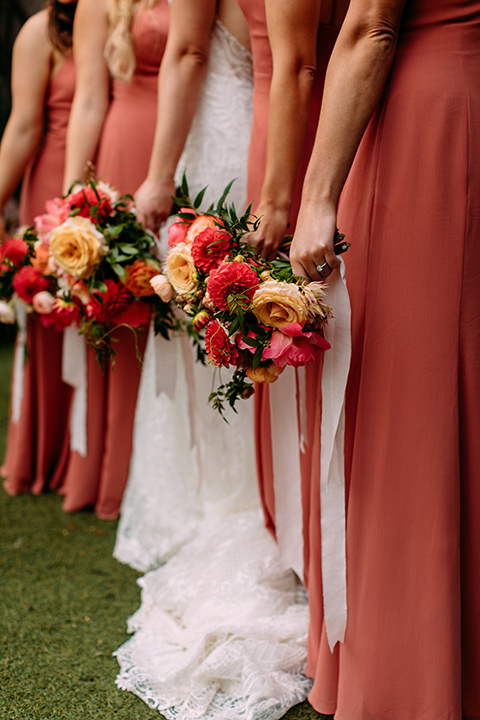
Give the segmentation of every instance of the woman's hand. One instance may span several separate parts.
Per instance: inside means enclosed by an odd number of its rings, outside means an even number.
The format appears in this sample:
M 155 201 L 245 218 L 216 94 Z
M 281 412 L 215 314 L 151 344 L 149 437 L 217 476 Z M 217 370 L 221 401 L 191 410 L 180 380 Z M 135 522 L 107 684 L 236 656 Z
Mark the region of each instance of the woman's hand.
M 290 259 L 293 271 L 295 275 L 306 277 L 312 280 L 325 280 L 340 263 L 334 251 L 334 241 L 336 226 L 336 209 L 334 204 L 317 202 L 317 203 L 303 203 L 298 218 L 297 225 L 290 251 Z
M 258 229 L 254 232 L 250 233 L 245 236 L 245 240 L 256 248 L 259 255 L 268 260 L 273 260 L 277 254 L 278 248 L 287 233 L 288 225 L 288 210 L 284 208 L 275 207 L 270 203 L 261 203 L 254 214 L 261 219 Z
M 134 197 L 137 211 L 137 219 L 141 223 L 148 229 L 156 233 L 165 222 L 171 213 L 172 207 L 172 200 L 171 196 L 175 194 L 175 186 L 173 181 L 157 181 L 147 178 L 137 190 Z

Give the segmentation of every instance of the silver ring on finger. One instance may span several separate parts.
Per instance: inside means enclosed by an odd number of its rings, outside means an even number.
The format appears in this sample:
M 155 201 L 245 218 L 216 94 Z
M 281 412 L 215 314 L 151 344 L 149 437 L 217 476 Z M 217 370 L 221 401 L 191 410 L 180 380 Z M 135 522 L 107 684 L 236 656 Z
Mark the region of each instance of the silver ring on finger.
M 330 267 L 327 262 L 328 261 L 324 261 L 323 264 L 319 265 L 316 266 L 316 269 L 319 274 L 327 267 L 329 268 Z

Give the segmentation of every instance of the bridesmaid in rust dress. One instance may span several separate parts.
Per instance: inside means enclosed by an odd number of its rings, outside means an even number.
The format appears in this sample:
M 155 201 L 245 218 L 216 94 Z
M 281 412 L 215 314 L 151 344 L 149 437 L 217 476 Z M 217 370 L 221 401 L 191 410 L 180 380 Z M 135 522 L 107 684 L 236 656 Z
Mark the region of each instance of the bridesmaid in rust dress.
M 352 0 L 330 64 L 316 145 L 307 176 L 291 255 L 294 272 L 316 279 L 337 263 L 331 247 L 335 223 L 354 241 L 345 258 L 352 309 L 352 360 L 346 396 L 345 470 L 348 494 L 346 552 L 348 616 L 345 638 L 332 655 L 327 645 L 323 617 L 319 520 L 312 527 L 312 569 L 309 586 L 312 621 L 308 673 L 316 680 L 309 699 L 319 712 L 334 713 L 336 720 L 470 720 L 480 717 L 480 519 L 480 294 L 479 290 L 480 236 L 480 2 L 458 0 Z
M 169 5 L 167 0 L 134 3 L 130 0 L 117 0 L 109 7 L 106 0 L 81 0 L 74 30 L 75 58 L 80 69 L 68 132 L 65 189 L 75 180 L 85 176 L 86 161 L 96 159 L 97 176 L 114 186 L 122 194 L 134 192 L 147 173 L 155 129 L 157 80 L 168 32 Z M 117 328 L 115 335 L 117 341 L 115 363 L 103 375 L 92 351 L 87 352 L 87 456 L 72 451 L 61 491 L 64 495 L 64 511 L 73 512 L 87 506 L 93 506 L 100 517 L 110 519 L 117 518 L 127 478 L 132 447 L 133 424 L 141 368 L 136 355 L 133 334 L 126 328 Z M 143 354 L 147 337 L 146 325 L 139 340 L 139 349 Z
M 65 139 L 69 113 L 74 91 L 75 74 L 71 50 L 71 32 L 76 3 L 51 0 L 48 7 L 30 18 L 21 30 L 15 44 L 13 58 L 12 87 L 13 108 L 0 145 L 0 208 L 4 207 L 23 173 L 23 182 L 20 203 L 20 225 L 31 225 L 35 216 L 45 212 L 45 201 L 61 194 L 64 167 Z M 23 390 L 19 412 L 14 408 L 19 399 L 12 394 L 6 458 L 2 469 L 5 490 L 12 495 L 27 491 L 38 494 L 47 488 L 54 489 L 58 486 L 68 452 L 68 418 L 71 390 L 61 379 L 62 332 L 45 328 L 32 316 L 28 316 L 27 322 L 25 363 L 23 367 Z M 23 352 L 18 343 L 16 353 Z
M 327 64 L 348 2 L 310 2 L 311 16 L 299 23 L 298 10 L 294 3 L 280 6 L 274 1 L 239 0 L 249 25 L 252 43 L 254 74 L 254 110 L 250 150 L 247 195 L 255 214 L 263 217 L 259 230 L 250 236 L 250 241 L 257 245 L 262 255 L 271 259 L 285 234 L 293 232 L 300 203 L 302 183 L 315 137 Z M 257 383 L 255 395 L 255 426 L 259 483 L 267 528 L 277 534 L 275 505 L 274 470 L 270 400 L 270 386 Z M 322 357 L 316 362 L 305 367 L 306 392 L 301 395 L 304 408 L 298 408 L 298 414 L 303 416 L 304 447 L 300 452 L 301 437 L 295 433 L 293 439 L 298 457 L 298 472 L 301 476 L 305 537 L 305 567 L 302 559 L 293 568 L 306 580 L 308 547 L 307 538 L 311 457 L 316 424 L 315 392 L 321 377 Z M 299 31 L 294 42 L 284 43 L 293 22 Z M 283 375 L 272 390 L 281 391 Z M 295 371 L 295 383 L 298 387 L 298 373 Z M 277 506 L 284 499 L 277 496 Z

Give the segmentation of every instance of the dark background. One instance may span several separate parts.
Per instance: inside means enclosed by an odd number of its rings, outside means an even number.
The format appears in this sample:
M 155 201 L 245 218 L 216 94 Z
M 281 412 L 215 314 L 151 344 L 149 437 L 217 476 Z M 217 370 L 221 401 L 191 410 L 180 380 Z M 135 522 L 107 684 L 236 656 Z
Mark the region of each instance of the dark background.
M 10 87 L 11 57 L 13 44 L 18 31 L 23 23 L 30 15 L 39 10 L 45 5 L 44 0 L 0 0 L 0 135 L 2 132 L 10 110 Z

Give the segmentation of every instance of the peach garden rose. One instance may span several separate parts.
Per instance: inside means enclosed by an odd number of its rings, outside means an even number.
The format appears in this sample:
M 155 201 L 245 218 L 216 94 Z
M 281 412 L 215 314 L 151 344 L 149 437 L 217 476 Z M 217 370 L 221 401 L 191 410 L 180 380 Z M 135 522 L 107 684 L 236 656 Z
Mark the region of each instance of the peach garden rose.
M 274 280 L 267 280 L 255 292 L 252 303 L 252 310 L 259 321 L 269 327 L 281 329 L 284 324 L 297 323 L 303 328 L 308 318 L 308 302 L 298 286 L 292 283 L 281 282 Z
M 195 264 L 193 260 L 189 246 L 183 243 L 173 247 L 167 258 L 166 263 L 168 278 L 175 291 L 179 294 L 183 294 L 193 292 L 198 285 Z
M 51 231 L 50 236 L 50 252 L 56 264 L 67 273 L 78 279 L 86 279 L 92 274 L 107 252 L 107 247 L 103 236 L 89 219 L 80 216 L 68 217 L 63 224 Z

